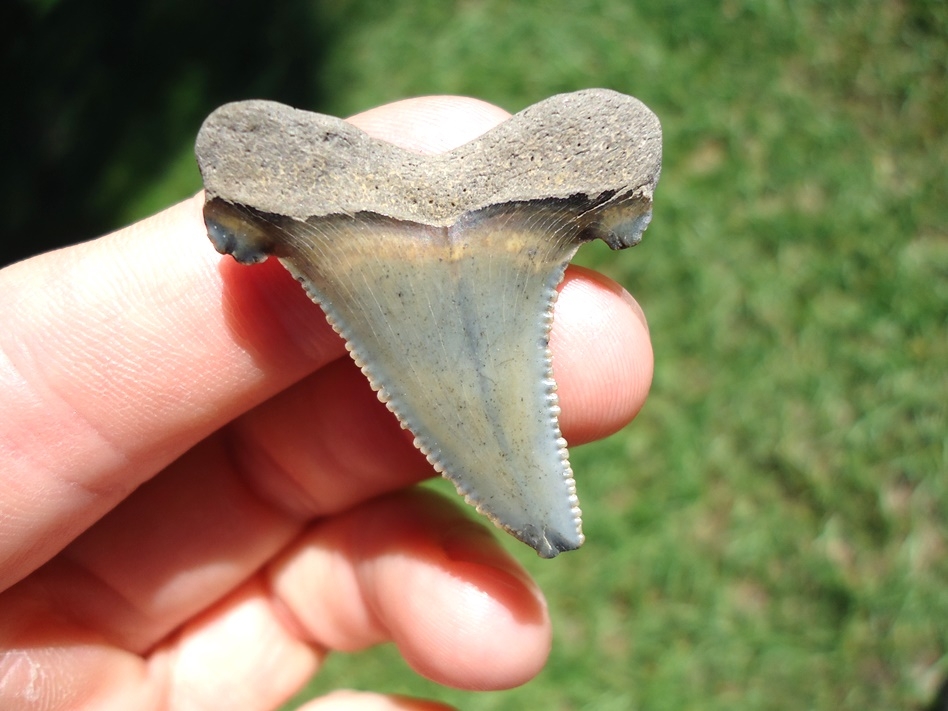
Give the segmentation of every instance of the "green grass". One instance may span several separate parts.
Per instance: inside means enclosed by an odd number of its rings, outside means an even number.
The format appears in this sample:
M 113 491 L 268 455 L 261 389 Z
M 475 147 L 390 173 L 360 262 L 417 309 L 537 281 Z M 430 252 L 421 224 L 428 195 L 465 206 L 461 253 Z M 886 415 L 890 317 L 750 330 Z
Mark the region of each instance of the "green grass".
M 28 70 L 13 86 L 24 98 L 20 129 L 8 131 L 15 144 L 42 138 L 45 150 L 7 175 L 11 235 L 71 230 L 78 237 L 135 219 L 195 190 L 199 182 L 190 154 L 195 130 L 209 102 L 263 94 L 342 116 L 410 95 L 449 93 L 477 96 L 515 111 L 554 93 L 599 85 L 634 94 L 650 105 L 664 123 L 665 159 L 653 222 L 641 248 L 616 254 L 597 244 L 584 248 L 578 260 L 606 271 L 637 296 L 649 316 L 657 359 L 651 400 L 634 424 L 609 440 L 573 451 L 588 540 L 582 551 L 547 562 L 512 540 L 505 542 L 548 593 L 556 636 L 549 665 L 536 681 L 504 693 L 469 693 L 443 689 L 413 675 L 390 648 L 334 657 L 298 700 L 338 686 L 394 691 L 443 699 L 469 711 L 540 709 L 556 711 L 882 709 L 922 708 L 948 670 L 948 142 L 948 5 L 940 0 L 743 0 L 428 0 L 308 0 L 274 7 L 236 3 L 235 16 L 180 1 L 137 15 L 134 33 L 104 3 L 33 2 L 40 34 L 58 19 L 57 35 L 25 36 L 10 46 Z M 40 208 L 67 168 L 76 175 L 55 211 Z M 76 152 L 88 156 L 85 166 L 55 162 Z M 170 35 L 180 40 L 181 52 L 160 52 Z M 68 61 L 51 49 L 69 47 Z M 74 96 L 68 112 L 56 103 Z
M 640 299 L 650 319 L 658 363 L 650 402 L 632 427 L 607 441 L 573 451 L 589 542 L 582 551 L 547 563 L 511 545 L 549 594 L 557 638 L 549 665 L 536 681 L 510 692 L 480 694 L 446 691 L 413 676 L 390 649 L 332 658 L 308 694 L 342 685 L 426 695 L 469 709 L 885 709 L 921 707 L 948 669 L 948 417 L 948 211 L 946 207 L 948 12 L 941 3 L 816 2 L 351 2 L 326 18 L 338 31 L 320 74 L 332 112 L 344 115 L 411 94 L 471 94 L 516 110 L 553 93 L 602 85 L 639 96 L 662 118 L 666 160 L 652 224 L 641 247 L 627 254 L 589 246 L 579 258 L 619 279 Z

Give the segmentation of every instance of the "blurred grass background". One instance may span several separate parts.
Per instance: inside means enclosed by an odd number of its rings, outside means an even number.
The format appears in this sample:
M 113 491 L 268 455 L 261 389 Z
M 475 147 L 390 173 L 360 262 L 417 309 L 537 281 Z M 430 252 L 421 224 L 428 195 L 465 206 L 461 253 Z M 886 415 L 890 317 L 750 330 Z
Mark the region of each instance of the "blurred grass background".
M 599 244 L 584 248 L 578 261 L 610 273 L 636 295 L 648 313 L 657 357 L 651 400 L 633 425 L 607 441 L 573 450 L 588 542 L 582 551 L 545 563 L 514 542 L 508 546 L 548 591 L 556 637 L 550 663 L 537 680 L 519 689 L 486 694 L 449 691 L 417 678 L 388 647 L 354 656 L 337 655 L 299 699 L 340 685 L 434 697 L 468 709 L 599 709 L 920 709 L 930 702 L 948 671 L 948 179 L 948 4 L 940 1 L 684 0 L 463 1 L 315 0 L 280 3 L 142 3 L 12 0 L 1 11 L 6 106 L 2 114 L 4 235 L 16 244 L 5 260 L 104 232 L 162 208 L 200 188 L 191 146 L 202 117 L 222 101 L 261 96 L 341 116 L 411 95 L 447 93 L 474 95 L 515 111 L 554 93 L 601 85 L 638 96 L 663 120 L 666 156 L 652 224 L 640 249 L 615 255 Z

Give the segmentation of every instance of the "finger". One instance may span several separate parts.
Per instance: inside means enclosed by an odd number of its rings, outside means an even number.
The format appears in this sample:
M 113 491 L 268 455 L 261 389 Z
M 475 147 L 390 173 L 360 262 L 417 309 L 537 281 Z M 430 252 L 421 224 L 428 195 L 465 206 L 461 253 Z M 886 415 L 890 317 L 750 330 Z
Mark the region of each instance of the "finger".
M 644 405 L 653 376 L 653 356 L 647 323 L 642 309 L 625 289 L 607 277 L 585 268 L 573 266 L 568 269 L 555 307 L 551 343 L 553 366 L 561 408 L 560 424 L 566 438 L 573 444 L 588 442 L 611 434 L 630 422 Z
M 305 704 L 297 711 L 453 711 L 453 707 L 432 701 L 412 699 L 401 696 L 386 695 L 367 692 L 345 690 L 337 691 Z
M 349 358 L 339 359 L 258 407 L 176 461 L 166 471 L 143 486 L 36 575 L 43 591 L 54 591 L 58 605 L 124 648 L 142 651 L 243 580 L 290 540 L 308 518 L 338 514 L 365 500 L 433 475 L 431 468 Z M 639 407 L 647 389 L 651 361 L 646 330 L 621 288 L 578 269 L 563 290 L 554 324 L 553 356 L 563 407 L 564 434 L 572 441 L 621 426 Z M 576 472 L 581 497 L 586 471 Z M 569 357 L 574 349 L 585 357 Z
M 522 684 L 541 670 L 550 649 L 551 631 L 546 605 L 538 589 L 520 566 L 503 551 L 486 529 L 464 517 L 456 506 L 429 491 L 411 490 L 367 503 L 341 516 L 317 524 L 271 566 L 271 586 L 307 639 L 326 648 L 353 651 L 384 641 L 392 641 L 415 671 L 439 683 L 465 689 L 502 689 Z
M 480 527 L 466 519 L 456 507 L 428 492 L 412 491 L 368 504 L 332 521 L 316 524 L 276 561 L 201 613 L 144 658 L 105 643 L 97 634 L 45 609 L 19 586 L 7 592 L 0 615 L 0 701 L 24 700 L 24 694 L 55 701 L 50 708 L 152 708 L 159 700 L 168 709 L 222 708 L 267 709 L 286 701 L 319 666 L 327 649 L 354 649 L 393 640 L 413 667 L 436 681 L 464 688 L 506 688 L 531 678 L 542 666 L 550 646 L 550 626 L 544 601 L 535 585 Z
M 304 523 L 277 510 L 248 490 L 231 466 L 221 437 L 212 437 L 195 447 L 160 474 L 141 486 L 135 493 L 46 564 L 6 592 L 31 597 L 59 616 L 94 631 L 107 643 L 142 655 L 173 631 L 236 587 L 282 548 L 303 528 Z
M 448 151 L 470 141 L 485 131 L 485 127 L 493 126 L 509 118 L 510 114 L 501 108 L 480 100 L 465 97 L 445 96 L 430 96 L 406 99 L 369 110 L 351 117 L 347 120 L 375 137 L 398 145 L 409 150 L 429 154 Z M 431 131 L 432 126 L 440 127 L 438 131 Z M 451 130 L 442 130 L 449 125 Z
M 296 637 L 281 620 L 273 600 L 261 579 L 257 578 L 246 583 L 220 603 L 192 621 L 172 640 L 152 655 L 149 665 L 165 667 L 168 680 L 167 695 L 169 709 L 239 709 L 254 711 L 276 708 L 298 691 L 317 669 L 323 655 Z
M 146 479 L 225 422 L 344 352 L 340 341 L 299 288 L 275 263 L 246 270 L 218 257 L 207 240 L 198 196 L 150 219 L 102 239 L 38 257 L 0 271 L 0 311 L 7 321 L 0 333 L 0 488 L 4 493 L 0 513 L 5 528 L 0 541 L 0 590 L 34 569 Z M 474 120 L 442 124 L 440 112 L 458 110 L 467 99 L 437 99 L 412 138 L 416 147 L 424 147 L 425 130 L 434 144 L 465 142 L 499 122 L 476 101 Z M 381 125 L 380 114 L 373 114 L 366 127 Z M 404 107 L 392 115 L 403 118 Z
M 0 707 L 6 711 L 32 711 L 36 709 L 83 711 L 96 709 L 139 708 L 155 708 L 155 699 L 161 698 L 151 684 L 146 666 L 141 657 L 105 644 L 95 632 L 68 623 L 46 608 L 40 600 L 28 594 L 16 595 L 7 590 L 0 605 Z M 117 696 L 125 700 L 125 705 L 110 703 Z
M 7 323 L 0 336 L 0 452 L 3 456 L 0 514 L 4 529 L 0 544 L 0 588 L 23 576 L 180 453 L 236 415 L 343 352 L 336 336 L 275 264 L 228 275 L 206 240 L 198 201 L 192 200 L 122 233 L 19 264 L 0 274 L 0 310 Z
M 33 604 L 21 598 L 0 608 L 0 708 L 11 711 L 41 708 L 75 711 L 109 709 L 165 709 L 169 711 L 230 708 L 254 711 L 275 708 L 297 691 L 315 670 L 322 655 L 294 636 L 282 623 L 260 578 L 247 582 L 181 630 L 172 640 L 145 658 L 105 643 L 80 625 L 68 625 L 54 615 L 37 613 Z M 18 616 L 8 614 L 16 608 Z

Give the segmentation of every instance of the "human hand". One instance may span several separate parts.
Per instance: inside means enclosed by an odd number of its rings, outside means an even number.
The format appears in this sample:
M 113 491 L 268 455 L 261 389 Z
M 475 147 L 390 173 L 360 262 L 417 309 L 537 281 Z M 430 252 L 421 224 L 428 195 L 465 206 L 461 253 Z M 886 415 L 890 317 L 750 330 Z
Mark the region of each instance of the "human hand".
M 471 689 L 501 689 L 524 683 L 541 669 L 549 650 L 551 632 L 545 602 L 526 572 L 452 502 L 408 486 L 433 473 L 392 416 L 378 401 L 319 310 L 275 260 L 248 269 L 216 254 L 206 237 L 200 195 L 113 235 L 13 265 L 0 273 L 0 611 L 0 707 L 7 709 L 267 709 L 276 707 L 306 682 L 331 650 L 351 651 L 392 640 L 416 671 L 442 684 Z M 643 315 L 619 286 L 585 269 L 569 268 L 556 305 L 551 345 L 560 398 L 562 432 L 573 445 L 603 436 L 626 424 L 642 406 L 651 378 L 652 357 Z M 363 131 L 413 150 L 435 152 L 463 144 L 507 117 L 500 109 L 474 100 L 440 97 L 399 102 L 351 118 Z M 304 709 L 436 709 L 436 705 L 365 694 L 336 694 L 308 703 Z

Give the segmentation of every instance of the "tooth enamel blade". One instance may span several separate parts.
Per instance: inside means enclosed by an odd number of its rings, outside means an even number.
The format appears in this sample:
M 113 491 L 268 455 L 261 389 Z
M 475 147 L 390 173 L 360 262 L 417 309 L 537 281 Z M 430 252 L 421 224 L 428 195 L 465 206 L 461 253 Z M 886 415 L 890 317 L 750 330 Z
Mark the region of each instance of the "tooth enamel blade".
M 473 506 L 546 558 L 579 547 L 583 541 L 577 497 L 565 445 L 558 426 L 558 409 L 548 344 L 553 301 L 566 264 L 578 246 L 574 231 L 560 228 L 561 238 L 549 236 L 559 225 L 557 209 L 544 212 L 533 207 L 471 216 L 448 229 L 410 224 L 368 215 L 320 221 L 319 226 L 290 222 L 282 261 L 324 310 L 383 401 L 416 437 L 416 445 Z

